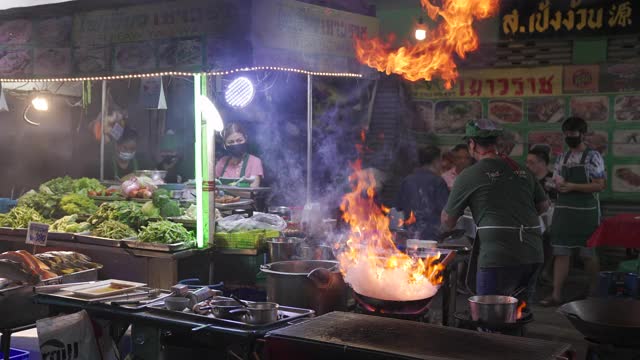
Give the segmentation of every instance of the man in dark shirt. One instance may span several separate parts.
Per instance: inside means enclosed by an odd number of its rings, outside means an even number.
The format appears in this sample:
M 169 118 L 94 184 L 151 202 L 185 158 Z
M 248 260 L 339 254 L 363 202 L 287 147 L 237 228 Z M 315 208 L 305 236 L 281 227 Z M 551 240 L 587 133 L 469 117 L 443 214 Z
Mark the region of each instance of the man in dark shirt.
M 396 202 L 396 209 L 404 212 L 407 219 L 412 211 L 416 219 L 416 223 L 407 227 L 411 237 L 426 240 L 435 240 L 440 228 L 440 215 L 446 204 L 449 192 L 446 184 L 440 175 L 441 157 L 441 152 L 439 148 L 431 145 L 418 149 L 418 155 L 420 167 L 402 181 Z
M 536 145 L 529 152 L 527 156 L 526 163 L 527 168 L 532 172 L 543 188 L 551 201 L 555 201 L 557 197 L 557 193 L 553 179 L 553 174 L 549 169 L 549 150 Z

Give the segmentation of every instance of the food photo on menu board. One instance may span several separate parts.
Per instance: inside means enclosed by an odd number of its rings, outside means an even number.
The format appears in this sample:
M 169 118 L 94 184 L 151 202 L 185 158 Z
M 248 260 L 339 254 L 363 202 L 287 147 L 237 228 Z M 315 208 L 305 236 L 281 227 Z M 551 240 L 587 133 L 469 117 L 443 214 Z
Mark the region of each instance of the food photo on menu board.
M 551 149 L 551 155 L 557 155 L 562 154 L 563 150 L 564 142 L 564 136 L 562 132 L 558 131 L 533 131 L 528 134 L 528 142 L 529 150 L 537 145 L 548 145 Z
M 609 100 L 607 96 L 582 96 L 571 98 L 571 115 L 583 118 L 586 122 L 604 122 L 608 120 L 609 114 Z
M 620 95 L 615 98 L 614 117 L 616 121 L 640 121 L 640 95 Z
M 434 131 L 434 119 L 433 102 L 429 101 L 421 101 L 417 102 L 414 102 L 414 115 L 411 127 L 414 131 L 424 132 L 428 132 L 430 133 Z
M 523 99 L 510 99 L 508 100 L 489 100 L 488 109 L 488 118 L 499 123 L 520 123 L 523 119 Z
M 612 190 L 615 192 L 640 192 L 640 165 L 627 164 L 623 165 L 618 165 L 614 166 L 613 171 Z
M 602 155 L 605 156 L 607 152 L 608 148 L 608 133 L 605 131 L 591 131 L 585 135 L 585 143 L 588 147 L 597 151 Z
M 114 63 L 116 71 L 123 71 L 127 72 L 147 70 L 153 69 L 155 66 L 155 50 L 152 43 L 144 42 L 134 43 L 116 46 Z
M 502 135 L 497 140 L 497 146 L 499 151 L 504 154 L 511 156 L 519 156 L 523 155 L 523 140 L 522 135 L 518 132 L 507 129 L 506 128 Z
M 437 102 L 435 108 L 435 125 L 434 132 L 437 134 L 462 134 L 465 130 L 466 123 L 471 120 L 482 118 L 482 106 L 481 102 L 476 100 L 464 101 L 451 101 L 447 100 Z
M 640 156 L 640 129 L 635 130 L 618 130 L 614 131 L 613 136 L 613 154 L 616 156 Z
M 531 123 L 560 123 L 565 117 L 565 99 L 558 97 L 537 97 L 527 99 L 527 105 L 528 121 Z

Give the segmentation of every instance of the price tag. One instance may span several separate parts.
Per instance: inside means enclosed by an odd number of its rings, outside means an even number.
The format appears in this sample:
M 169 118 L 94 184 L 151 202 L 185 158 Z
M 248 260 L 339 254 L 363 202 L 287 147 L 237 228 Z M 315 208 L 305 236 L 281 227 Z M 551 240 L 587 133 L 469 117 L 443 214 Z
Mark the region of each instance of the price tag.
M 27 234 L 26 243 L 38 246 L 46 246 L 48 235 L 49 225 L 41 223 L 34 222 L 30 222 L 28 226 Z

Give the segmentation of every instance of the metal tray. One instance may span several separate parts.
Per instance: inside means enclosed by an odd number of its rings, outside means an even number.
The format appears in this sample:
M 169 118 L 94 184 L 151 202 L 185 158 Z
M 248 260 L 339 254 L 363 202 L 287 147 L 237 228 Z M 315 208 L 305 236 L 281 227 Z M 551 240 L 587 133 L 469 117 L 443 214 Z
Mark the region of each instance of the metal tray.
M 186 219 L 178 217 L 168 217 L 167 220 L 184 225 L 187 228 L 195 228 L 197 224 L 197 220 L 193 219 Z
M 294 320 L 312 316 L 316 313 L 312 310 L 283 306 L 279 306 L 279 320 L 271 323 L 257 325 L 249 324 L 239 321 L 215 318 L 212 314 L 206 315 L 201 315 L 193 313 L 189 310 L 180 312 L 166 309 L 163 303 L 156 303 L 146 307 L 149 311 L 158 313 L 172 317 L 194 322 L 225 327 L 249 330 L 260 330 L 272 327 L 276 325 L 284 325 Z
M 49 232 L 48 235 L 48 239 L 51 240 L 62 241 L 66 241 L 70 242 L 75 241 L 75 238 L 73 233 L 58 232 Z
M 241 199 L 241 200 L 231 203 L 215 203 L 215 207 L 222 210 L 227 210 L 232 209 L 243 208 L 251 206 L 254 204 L 254 201 L 250 199 Z
M 128 240 L 122 242 L 124 248 L 125 247 L 135 249 L 139 249 L 156 251 L 167 252 L 175 252 L 192 248 L 194 243 L 184 242 L 176 243 L 172 244 L 150 243 L 140 241 Z
M 26 228 L 15 229 L 6 227 L 0 227 L 0 234 L 4 235 L 17 236 L 26 236 L 27 232 Z
M 112 247 L 122 247 L 122 242 L 127 240 L 117 240 L 106 238 L 101 237 L 93 236 L 88 233 L 80 233 L 75 235 L 75 239 L 80 243 L 85 244 L 98 245 Z

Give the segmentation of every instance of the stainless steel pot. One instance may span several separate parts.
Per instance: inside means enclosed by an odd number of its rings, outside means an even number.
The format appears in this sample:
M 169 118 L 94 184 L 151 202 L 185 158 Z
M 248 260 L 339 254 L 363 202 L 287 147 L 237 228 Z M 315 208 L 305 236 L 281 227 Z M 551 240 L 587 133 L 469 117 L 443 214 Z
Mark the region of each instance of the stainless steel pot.
M 269 302 L 253 302 L 251 303 L 247 303 L 247 308 L 241 308 L 229 311 L 230 314 L 235 314 L 244 313 L 243 321 L 247 323 L 256 325 L 261 324 L 266 324 L 274 322 L 278 320 L 278 312 L 279 306 L 277 303 Z
M 481 296 L 473 296 L 468 299 L 472 320 L 490 325 L 498 325 L 508 323 L 515 323 L 517 320 L 517 313 L 518 299 L 510 296 L 490 295 L 483 295 Z
M 273 262 L 286 261 L 293 260 L 294 257 L 297 256 L 300 246 L 304 241 L 304 239 L 298 238 L 279 238 L 275 239 L 269 239 L 266 241 L 268 245 L 270 261 Z
M 267 264 L 261 267 L 267 278 L 267 300 L 287 306 L 312 309 L 319 315 L 333 311 L 345 311 L 347 307 L 347 302 L 350 295 L 350 290 L 343 280 L 342 276 L 338 269 L 338 262 L 334 261 L 302 260 L 298 261 L 286 261 Z
M 239 304 L 234 300 L 216 300 L 210 302 L 211 310 L 212 313 L 216 318 L 227 319 L 234 317 L 231 311 L 241 308 L 240 304 Z

